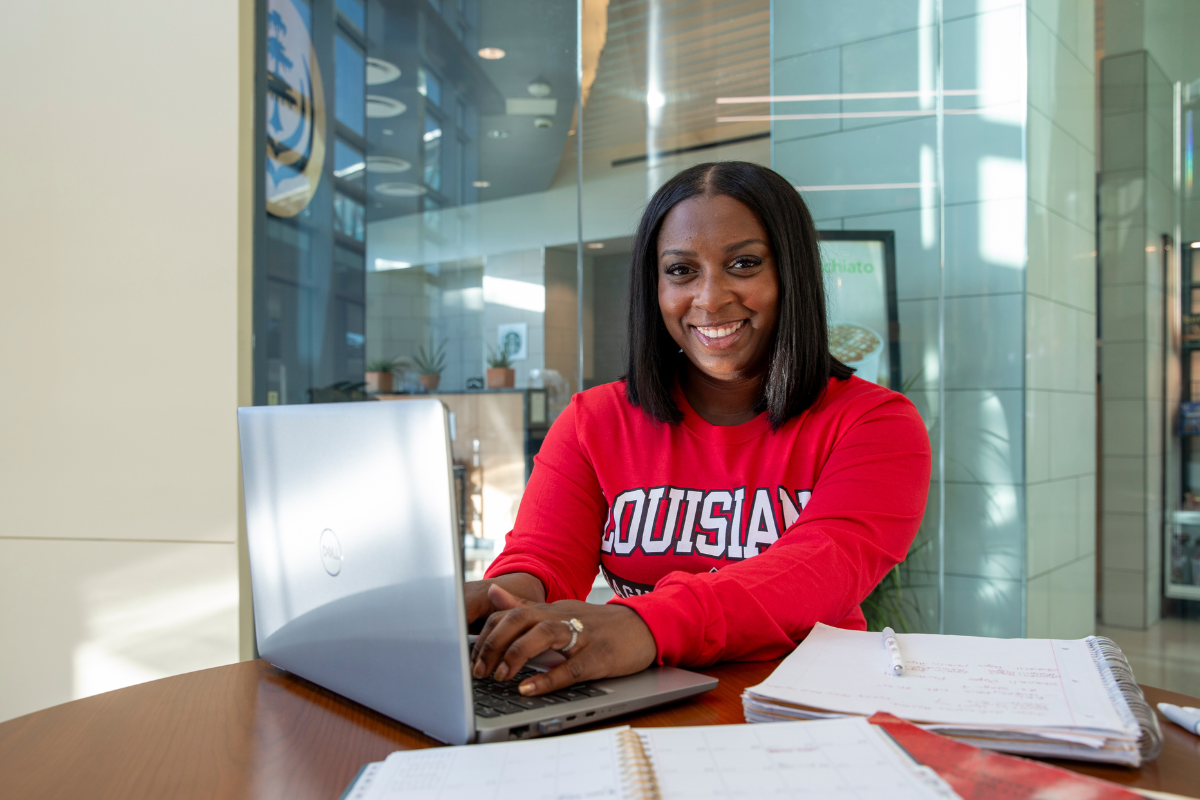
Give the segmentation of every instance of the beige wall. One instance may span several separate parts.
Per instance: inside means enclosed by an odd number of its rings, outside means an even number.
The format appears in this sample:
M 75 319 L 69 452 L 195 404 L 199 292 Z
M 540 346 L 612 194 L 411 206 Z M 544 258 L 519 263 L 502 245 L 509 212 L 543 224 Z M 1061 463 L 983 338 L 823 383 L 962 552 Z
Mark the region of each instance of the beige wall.
M 238 485 L 235 410 L 239 397 L 239 312 L 239 271 L 248 266 L 248 226 L 239 225 L 239 204 L 250 197 L 239 183 L 239 149 L 247 143 L 238 115 L 250 99 L 240 86 L 240 21 L 252 22 L 249 3 L 74 2 L 8 4 L 0 31 L 0 100 L 5 119 L 0 135 L 0 346 L 0 562 L 8 565 L 0 582 L 0 720 L 120 685 L 236 660 L 238 653 Z

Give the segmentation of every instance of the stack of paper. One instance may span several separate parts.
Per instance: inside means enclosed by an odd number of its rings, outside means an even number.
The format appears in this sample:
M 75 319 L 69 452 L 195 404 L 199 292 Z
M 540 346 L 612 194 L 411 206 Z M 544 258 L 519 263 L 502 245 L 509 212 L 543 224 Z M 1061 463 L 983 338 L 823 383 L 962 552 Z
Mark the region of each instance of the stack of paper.
M 762 684 L 747 689 L 742 699 L 747 722 L 827 718 L 888 712 L 974 746 L 1024 754 L 1054 756 L 1137 765 L 1155 755 L 1153 735 L 1159 735 L 1151 713 L 1149 732 L 1129 706 L 1141 696 L 1132 680 L 1118 683 L 1095 638 L 1080 640 L 1013 640 L 919 634 L 897 635 L 906 670 L 896 677 L 879 633 L 849 631 L 818 624 L 806 639 Z M 1130 697 L 1125 682 L 1133 685 L 1137 697 Z

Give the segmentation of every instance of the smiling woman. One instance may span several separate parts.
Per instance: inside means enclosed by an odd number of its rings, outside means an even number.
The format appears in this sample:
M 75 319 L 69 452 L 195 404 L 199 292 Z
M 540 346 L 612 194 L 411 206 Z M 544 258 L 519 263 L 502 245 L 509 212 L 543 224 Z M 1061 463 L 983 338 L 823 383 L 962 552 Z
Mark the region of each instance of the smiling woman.
M 695 166 L 673 177 L 652 198 L 638 227 L 630 276 L 629 353 L 627 379 L 578 393 L 551 429 L 541 448 L 506 546 L 483 580 L 465 585 L 468 620 L 487 619 L 473 651 L 475 677 L 505 680 L 544 650 L 557 649 L 568 657 L 559 667 L 523 681 L 522 694 L 541 694 L 584 680 L 628 674 L 654 664 L 702 665 L 722 660 L 764 660 L 788 653 L 817 622 L 862 630 L 866 625 L 858 605 L 887 571 L 904 558 L 923 515 L 930 471 L 930 445 L 920 416 L 904 396 L 858 378 L 828 353 L 823 278 L 812 221 L 798 193 L 766 167 L 740 161 Z M 598 567 L 618 596 L 605 607 L 583 603 Z

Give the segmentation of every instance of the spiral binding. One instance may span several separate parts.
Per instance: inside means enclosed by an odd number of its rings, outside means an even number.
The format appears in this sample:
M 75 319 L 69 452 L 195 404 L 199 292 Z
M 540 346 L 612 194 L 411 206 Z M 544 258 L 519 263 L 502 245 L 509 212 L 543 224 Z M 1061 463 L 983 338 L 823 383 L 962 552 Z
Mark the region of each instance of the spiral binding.
M 1159 756 L 1163 748 L 1163 737 L 1156 717 L 1135 678 L 1127 658 L 1114 641 L 1106 637 L 1090 636 L 1086 641 L 1117 709 L 1127 724 L 1135 724 L 1139 727 L 1138 750 L 1143 763 L 1151 761 Z
M 652 764 L 646 752 L 642 739 L 634 730 L 627 728 L 616 733 L 619 767 L 624 797 L 633 800 L 662 800 Z

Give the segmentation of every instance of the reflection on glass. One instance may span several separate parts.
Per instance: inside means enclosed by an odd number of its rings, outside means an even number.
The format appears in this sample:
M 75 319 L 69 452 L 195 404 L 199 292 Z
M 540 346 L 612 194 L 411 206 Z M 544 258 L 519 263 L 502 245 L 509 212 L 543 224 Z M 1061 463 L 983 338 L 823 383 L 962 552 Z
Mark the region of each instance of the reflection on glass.
M 422 150 L 424 169 L 423 177 L 425 185 L 432 189 L 441 190 L 442 164 L 442 130 L 439 121 L 429 116 L 425 121 L 425 130 L 423 136 L 423 146 Z
M 334 201 L 334 228 L 335 232 L 348 236 L 360 242 L 365 241 L 365 210 L 362 204 L 340 192 L 335 194 Z
M 337 69 L 336 98 L 336 119 L 357 134 L 362 135 L 364 130 L 365 76 L 365 62 L 361 51 L 344 36 L 340 35 L 336 38 L 335 58 Z
M 418 92 L 435 105 L 441 106 L 441 85 L 437 77 L 424 68 L 418 70 Z
M 365 31 L 366 27 L 366 16 L 365 7 L 362 0 L 337 0 L 337 7 L 340 12 L 345 15 L 346 19 L 361 31 Z
M 334 177 L 349 181 L 362 182 L 366 168 L 364 155 L 356 148 L 341 139 L 335 141 L 334 156 Z

